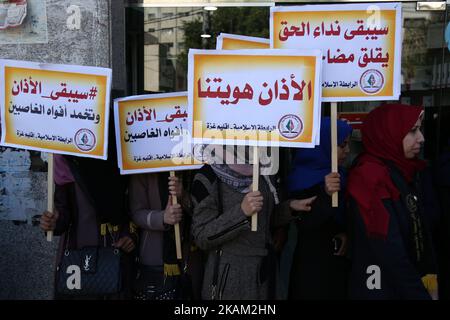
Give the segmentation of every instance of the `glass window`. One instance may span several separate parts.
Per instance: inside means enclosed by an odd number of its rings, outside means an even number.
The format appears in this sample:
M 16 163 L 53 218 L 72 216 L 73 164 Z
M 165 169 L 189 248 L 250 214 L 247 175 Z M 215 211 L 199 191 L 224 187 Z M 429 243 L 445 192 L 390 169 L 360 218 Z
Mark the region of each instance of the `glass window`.
M 270 7 L 249 7 L 220 7 L 215 11 L 207 11 L 200 7 L 148 7 L 127 9 L 128 25 L 127 47 L 130 94 L 182 91 L 187 90 L 187 55 L 190 48 L 214 49 L 216 45 L 216 37 L 222 32 L 227 33 L 269 38 L 269 19 Z M 402 3 L 403 17 L 403 32 L 400 103 L 423 105 L 426 109 L 424 125 L 425 137 L 427 141 L 424 154 L 427 159 L 434 159 L 442 146 L 447 145 L 450 135 L 450 128 L 447 124 L 450 118 L 450 92 L 446 89 L 450 84 L 450 53 L 444 40 L 444 31 L 446 27 L 446 12 L 438 11 L 416 11 L 416 3 Z M 383 101 L 373 102 L 351 102 L 339 103 L 339 112 L 359 112 L 366 113 L 380 105 Z M 352 146 L 353 150 L 360 150 L 361 146 L 357 131 Z M 322 109 L 325 115 L 330 112 L 326 104 Z M 202 38 L 201 34 L 210 34 L 211 38 Z M 447 35 L 450 42 L 450 28 Z
M 440 123 L 445 114 L 442 110 L 442 105 L 449 105 L 450 95 L 443 91 L 446 72 L 442 69 L 449 66 L 442 64 L 444 41 L 443 35 L 445 16 L 445 12 L 437 11 L 416 11 L 416 3 L 402 3 L 403 30 L 401 77 L 401 95 L 399 103 L 425 106 L 424 133 L 426 141 L 424 151 L 425 158 L 434 159 L 439 153 L 439 145 L 442 145 L 440 137 L 443 133 L 439 128 Z M 375 101 L 371 102 L 347 102 L 339 104 L 339 112 L 368 112 L 383 103 L 383 101 Z M 354 133 L 359 138 L 353 139 L 352 150 L 362 150 L 359 132 Z M 446 49 L 446 57 L 450 57 L 450 55 Z
M 215 11 L 207 11 L 200 7 L 167 7 L 163 8 L 145 7 L 143 8 L 128 8 L 128 18 L 135 21 L 141 19 L 142 14 L 145 18 L 143 31 L 144 43 L 144 48 L 137 42 L 131 44 L 134 48 L 129 54 L 135 54 L 142 50 L 142 57 L 135 56 L 138 67 L 133 67 L 137 72 L 143 73 L 139 78 L 143 79 L 142 92 L 134 93 L 155 92 L 170 92 L 187 90 L 187 56 L 189 48 L 198 48 L 213 49 L 216 45 L 216 38 L 221 32 L 269 38 L 269 7 L 220 7 Z M 202 38 L 201 34 L 210 34 L 211 38 Z

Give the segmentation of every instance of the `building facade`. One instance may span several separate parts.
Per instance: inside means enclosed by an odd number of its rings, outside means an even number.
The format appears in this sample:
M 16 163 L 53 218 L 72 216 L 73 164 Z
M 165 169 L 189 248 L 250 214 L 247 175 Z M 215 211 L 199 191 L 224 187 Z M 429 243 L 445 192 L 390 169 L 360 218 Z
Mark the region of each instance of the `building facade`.
M 263 37 L 269 37 L 269 10 L 272 5 L 316 4 L 323 1 L 250 1 L 182 0 L 178 1 L 142 0 L 26 0 L 28 13 L 17 28 L 6 27 L 7 5 L 16 1 L 0 1 L 0 26 L 6 26 L 0 29 L 0 58 L 41 62 L 106 67 L 113 68 L 112 98 L 147 93 L 183 91 L 187 89 L 187 52 L 189 48 L 215 48 L 215 37 L 221 32 Z M 46 242 L 43 233 L 37 228 L 36 218 L 46 207 L 46 154 L 36 152 L 0 147 L 0 275 L 0 299 L 52 299 L 54 261 L 57 239 L 50 243 Z M 450 135 L 447 123 L 450 117 L 450 44 L 450 29 L 448 25 L 450 6 L 444 1 L 430 2 L 402 1 L 403 18 L 402 25 L 402 59 L 401 102 L 425 106 L 425 134 L 427 140 L 424 157 L 433 161 L 447 143 Z M 382 102 L 341 102 L 338 107 L 340 112 L 368 112 Z M 360 143 L 355 136 L 352 147 L 356 151 L 360 149 Z M 218 7 L 215 11 L 205 10 L 206 5 Z M 339 3 L 346 1 L 325 1 Z

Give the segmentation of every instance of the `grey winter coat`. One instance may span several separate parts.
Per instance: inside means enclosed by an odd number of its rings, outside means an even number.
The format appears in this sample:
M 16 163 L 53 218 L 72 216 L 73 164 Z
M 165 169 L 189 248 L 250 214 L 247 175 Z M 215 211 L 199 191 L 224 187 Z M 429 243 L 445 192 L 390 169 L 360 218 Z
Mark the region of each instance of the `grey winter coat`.
M 212 180 L 201 172 L 194 177 L 193 188 L 194 203 L 197 202 L 194 209 L 192 230 L 195 243 L 207 253 L 202 293 L 202 299 L 267 299 L 272 298 L 275 290 L 272 280 L 275 276 L 276 268 L 270 255 L 272 242 L 270 228 L 271 215 L 275 207 L 274 198 L 265 180 L 260 178 L 260 190 L 264 198 L 264 203 L 262 211 L 258 213 L 258 225 L 256 233 L 251 231 L 251 219 L 246 217 L 241 208 L 241 203 L 245 195 L 236 191 L 218 179 Z M 222 196 L 223 213 L 219 215 L 218 194 L 217 182 L 219 183 Z M 216 263 L 219 265 L 218 269 L 217 286 L 212 285 Z

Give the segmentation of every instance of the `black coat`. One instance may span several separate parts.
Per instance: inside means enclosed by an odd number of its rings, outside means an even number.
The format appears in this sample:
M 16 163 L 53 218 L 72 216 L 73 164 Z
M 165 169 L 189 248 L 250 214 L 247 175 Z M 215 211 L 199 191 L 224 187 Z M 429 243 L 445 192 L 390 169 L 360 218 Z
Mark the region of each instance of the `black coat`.
M 441 209 L 441 215 L 435 231 L 435 239 L 439 268 L 439 299 L 450 300 L 450 151 L 443 154 L 437 163 L 435 170 L 435 175 L 434 180 L 439 198 Z
M 317 198 L 313 203 L 310 212 L 301 213 L 296 221 L 297 231 L 297 242 L 292 264 L 290 276 L 289 299 L 345 299 L 347 295 L 347 279 L 349 263 L 346 257 L 334 255 L 336 245 L 333 240 L 336 234 L 344 232 L 344 227 L 336 222 L 337 209 L 331 207 L 331 197 L 327 195 L 321 185 L 317 185 L 294 196 L 294 198 L 302 199 L 313 196 L 317 196 Z
M 398 200 L 386 199 L 382 201 L 389 215 L 389 222 L 388 231 L 385 239 L 368 237 L 366 228 L 355 200 L 350 197 L 349 202 L 352 224 L 351 250 L 352 266 L 349 287 L 350 299 L 368 299 L 372 300 L 381 299 L 422 299 L 427 300 L 431 298 L 423 284 L 421 278 L 424 274 L 420 270 L 426 268 L 431 273 L 437 272 L 431 235 L 433 220 L 439 212 L 432 198 L 431 192 L 424 192 L 432 188 L 424 174 L 418 177 L 417 188 L 408 185 L 401 175 L 391 167 L 391 178 L 395 176 L 394 183 L 402 195 Z M 419 265 L 413 258 L 412 249 L 410 245 L 410 239 L 412 239 L 412 228 L 409 218 L 410 214 L 404 197 L 408 194 L 414 194 L 417 198 L 418 215 L 422 225 L 423 235 L 428 244 L 425 248 L 428 259 Z M 373 283 L 368 279 L 373 279 L 374 271 L 370 270 L 371 265 L 379 268 L 381 288 L 369 288 L 368 283 Z

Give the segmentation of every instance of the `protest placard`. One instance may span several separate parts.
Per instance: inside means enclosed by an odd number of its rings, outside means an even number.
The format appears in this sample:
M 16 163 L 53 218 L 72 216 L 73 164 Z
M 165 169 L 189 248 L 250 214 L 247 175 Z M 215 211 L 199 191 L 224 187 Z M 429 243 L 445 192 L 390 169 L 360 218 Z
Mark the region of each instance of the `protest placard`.
M 116 138 L 119 166 L 122 174 L 172 171 L 194 169 L 201 168 L 201 164 L 192 157 L 190 135 L 191 117 L 188 113 L 187 92 L 133 96 L 114 100 L 114 105 Z
M 0 60 L 0 92 L 1 124 L 2 132 L 0 144 L 6 146 L 55 153 L 103 159 L 107 158 L 107 134 L 109 118 L 109 102 L 111 75 L 111 70 L 103 68 L 48 64 L 8 60 Z
M 320 108 L 320 89 L 321 53 L 317 50 L 287 50 L 254 49 L 250 50 L 189 50 L 188 89 L 189 113 L 193 115 L 193 143 L 208 143 L 227 145 L 277 146 L 292 147 L 314 147 L 319 122 L 317 109 Z
M 369 4 L 350 4 L 316 5 L 277 7 L 271 7 L 270 30 L 271 47 L 279 49 L 291 49 L 314 48 L 321 49 L 323 53 L 323 73 L 322 82 L 324 102 L 383 100 L 397 100 L 400 94 L 401 36 L 401 3 L 371 3 Z
M 270 49 L 270 40 L 262 38 L 230 34 L 226 33 L 222 33 L 217 37 L 216 48 L 218 50 L 226 50 L 249 49 Z

